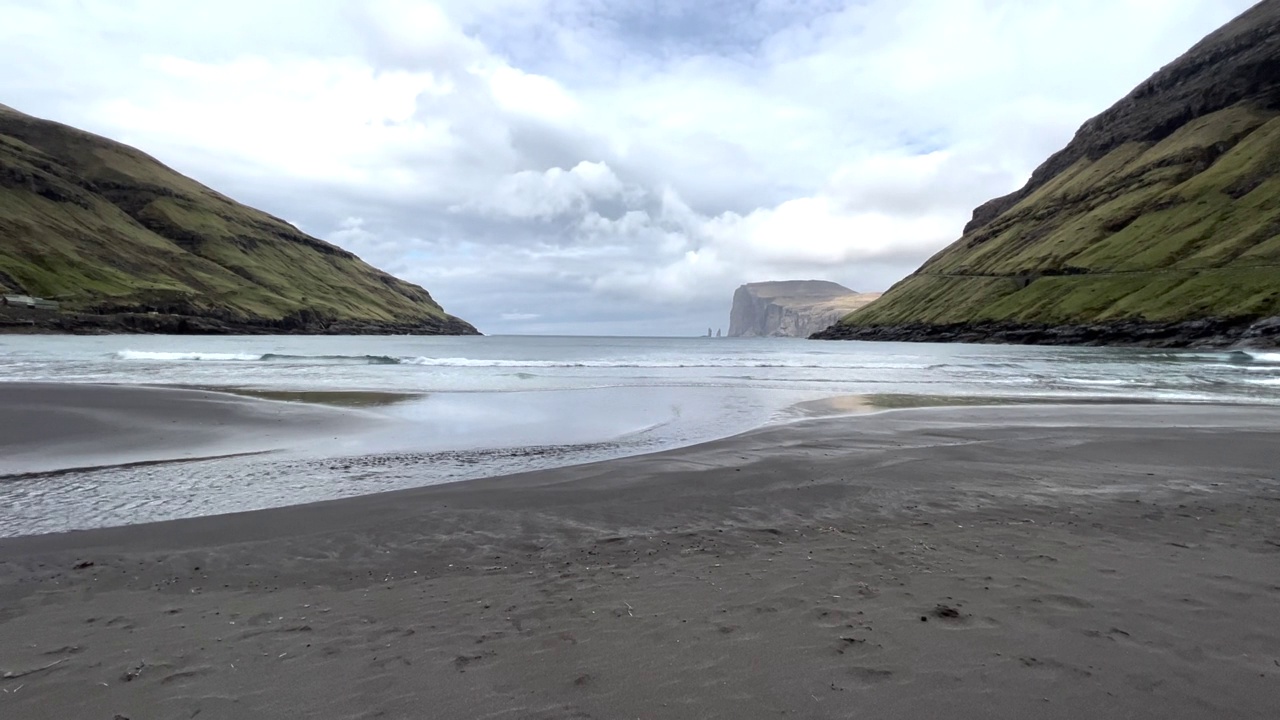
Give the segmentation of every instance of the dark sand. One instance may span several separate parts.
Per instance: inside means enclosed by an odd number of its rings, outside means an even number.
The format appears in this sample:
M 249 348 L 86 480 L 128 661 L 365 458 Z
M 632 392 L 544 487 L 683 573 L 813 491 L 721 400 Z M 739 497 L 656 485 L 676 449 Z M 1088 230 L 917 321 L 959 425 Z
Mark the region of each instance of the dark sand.
M 124 464 L 178 460 L 281 449 L 332 432 L 345 432 L 371 420 L 354 412 L 325 407 L 247 398 L 214 391 L 149 387 L 54 383 L 0 383 L 0 477 Z
M 253 398 L 298 403 L 314 404 L 353 408 L 376 408 L 395 405 L 424 398 L 426 393 L 415 393 L 383 391 L 361 391 L 325 390 L 321 391 L 301 390 L 270 390 L 250 388 L 192 386 L 187 389 L 206 390 Z
M 0 713 L 2 718 L 698 718 L 1270 718 L 1280 701 L 1280 410 L 1160 406 L 1024 406 L 917 410 L 800 423 L 677 451 L 550 471 L 237 515 L 0 541 Z

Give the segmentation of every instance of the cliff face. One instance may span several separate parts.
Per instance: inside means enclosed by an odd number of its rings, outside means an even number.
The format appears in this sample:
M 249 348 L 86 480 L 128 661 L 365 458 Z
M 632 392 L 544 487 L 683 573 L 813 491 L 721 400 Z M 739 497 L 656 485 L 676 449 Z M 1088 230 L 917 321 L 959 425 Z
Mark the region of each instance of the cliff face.
M 878 297 L 879 293 L 857 293 L 834 282 L 812 281 L 779 281 L 746 284 L 738 288 L 734 295 L 730 316 L 729 337 L 775 336 L 780 337 L 806 337 L 827 327 L 846 314 L 865 305 Z
M 473 326 L 444 312 L 426 290 L 371 267 L 350 252 L 303 233 L 282 220 L 236 202 L 176 172 L 134 148 L 60 124 L 31 117 L 0 104 L 0 290 L 58 299 L 64 312 L 19 318 L 0 316 L 0 326 L 76 331 L 230 332 L 370 332 L 476 334 Z
M 1277 342 L 1279 324 L 1268 320 L 1280 315 L 1280 0 L 1264 0 L 1156 73 L 1109 110 L 1083 124 L 1070 144 L 1040 166 L 1021 190 L 978 207 L 961 238 L 894 287 L 876 304 L 850 315 L 821 336 L 864 339 L 1180 345 L 1225 345 L 1244 339 L 1263 344 Z

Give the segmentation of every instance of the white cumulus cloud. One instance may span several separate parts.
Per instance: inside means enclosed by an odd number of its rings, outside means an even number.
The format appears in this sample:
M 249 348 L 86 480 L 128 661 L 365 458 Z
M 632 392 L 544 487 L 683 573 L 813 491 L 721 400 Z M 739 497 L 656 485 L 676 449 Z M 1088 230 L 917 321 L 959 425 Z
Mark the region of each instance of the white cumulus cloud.
M 826 0 L 815 2 L 712 0 L 697 3 L 579 0 L 370 0 L 190 0 L 0 0 L 0 103 L 125 141 L 238 200 L 262 208 L 429 289 L 446 308 L 491 332 L 694 334 L 723 321 L 736 284 L 769 279 L 825 278 L 862 290 L 883 290 L 958 235 L 973 206 L 1018 187 L 1040 161 L 1067 142 L 1075 128 L 1209 32 L 1252 4 L 1252 0 Z

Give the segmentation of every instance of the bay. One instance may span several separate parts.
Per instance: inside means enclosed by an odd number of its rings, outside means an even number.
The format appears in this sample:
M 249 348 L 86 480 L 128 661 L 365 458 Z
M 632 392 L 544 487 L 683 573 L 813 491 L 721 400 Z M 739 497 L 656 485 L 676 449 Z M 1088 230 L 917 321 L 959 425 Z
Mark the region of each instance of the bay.
M 0 336 L 0 380 L 160 385 L 219 389 L 270 399 L 338 404 L 378 417 L 377 430 L 262 456 L 75 472 L 0 481 L 0 535 L 26 534 L 213 514 L 300 503 L 590 461 L 678 447 L 807 417 L 910 406 L 1004 402 L 1148 402 L 1273 404 L 1280 400 L 1280 354 L 1257 351 L 1206 351 L 836 342 L 775 338 L 480 337 L 148 336 Z

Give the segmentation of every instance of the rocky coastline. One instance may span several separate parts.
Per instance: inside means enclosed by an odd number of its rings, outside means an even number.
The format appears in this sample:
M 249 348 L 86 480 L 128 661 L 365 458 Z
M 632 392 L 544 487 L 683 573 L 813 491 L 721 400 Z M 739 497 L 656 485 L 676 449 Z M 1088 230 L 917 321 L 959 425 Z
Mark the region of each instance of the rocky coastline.
M 428 317 L 416 322 L 383 322 L 332 319 L 316 313 L 294 313 L 279 319 L 263 318 L 246 319 L 227 316 L 150 312 L 87 313 L 42 311 L 13 308 L 0 308 L 0 334 L 68 334 L 91 335 L 121 334 L 228 335 L 271 335 L 276 334 L 311 335 L 481 335 L 479 331 L 467 322 L 452 316 L 439 319 Z
M 809 339 L 916 342 L 977 343 L 1043 345 L 1124 346 L 1163 348 L 1230 348 L 1235 347 L 1280 348 L 1280 317 L 1261 318 L 1212 318 L 1172 322 L 1155 322 L 1136 320 L 1063 325 L 1014 323 L 997 321 L 945 324 L 912 324 L 865 326 L 835 325 L 812 335 Z

